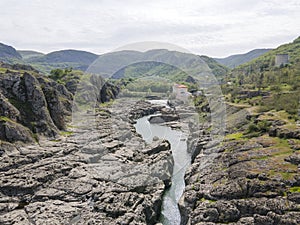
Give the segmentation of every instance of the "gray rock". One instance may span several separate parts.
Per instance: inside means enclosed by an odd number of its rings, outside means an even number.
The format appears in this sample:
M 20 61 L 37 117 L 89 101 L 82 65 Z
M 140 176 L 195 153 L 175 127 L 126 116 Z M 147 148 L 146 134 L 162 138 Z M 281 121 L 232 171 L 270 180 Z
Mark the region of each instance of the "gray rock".
M 154 115 L 152 116 L 148 119 L 150 123 L 163 123 L 175 121 L 179 120 L 179 116 L 175 114 L 164 114 L 160 115 Z
M 16 121 L 20 119 L 20 113 L 18 109 L 10 103 L 8 99 L 0 92 L 0 116 L 6 117 L 16 122 Z
M 19 124 L 8 119 L 1 119 L 0 117 L 0 139 L 5 141 L 12 142 L 20 141 L 23 142 L 34 142 L 33 135 L 31 131 L 27 128 Z
M 173 164 L 173 159 L 167 142 L 160 140 L 150 147 L 136 134 L 129 119 L 122 120 L 118 115 L 122 114 L 123 108 L 117 105 L 117 110 L 108 117 L 97 117 L 97 130 L 76 128 L 73 135 L 58 141 L 40 140 L 39 144 L 16 146 L 4 142 L 0 142 L 1 161 L 0 170 L 1 179 L 0 184 L 0 224 L 106 224 L 154 224 L 158 222 L 162 203 L 162 198 L 166 188 L 170 186 Z M 119 139 L 121 133 L 117 132 L 119 128 L 131 133 L 124 142 Z M 135 102 L 128 102 L 123 116 L 129 118 L 130 108 Z M 142 153 L 141 149 L 151 150 L 151 154 Z M 116 102 L 115 104 L 124 104 Z
M 166 140 L 158 140 L 158 141 L 151 143 L 152 144 L 145 149 L 141 150 L 142 153 L 150 155 L 159 153 L 163 151 L 167 151 L 170 150 L 171 147 L 169 142 Z

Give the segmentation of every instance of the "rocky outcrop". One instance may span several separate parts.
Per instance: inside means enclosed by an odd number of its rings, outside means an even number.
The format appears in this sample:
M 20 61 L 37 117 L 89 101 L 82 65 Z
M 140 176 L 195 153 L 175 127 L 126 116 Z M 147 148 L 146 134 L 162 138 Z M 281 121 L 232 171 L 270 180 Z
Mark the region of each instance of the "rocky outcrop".
M 86 114 L 84 118 L 93 117 L 98 121 L 96 128 L 87 126 L 74 129 L 74 133 L 64 139 L 52 141 L 41 140 L 39 145 L 15 146 L 5 142 L 0 142 L 0 156 L 1 160 L 0 173 L 0 224 L 156 224 L 159 218 L 162 202 L 162 197 L 166 188 L 170 184 L 173 166 L 173 161 L 168 142 L 160 140 L 148 146 L 135 131 L 131 118 L 137 111 L 141 112 L 143 104 L 121 99 L 108 108 L 101 108 L 94 115 Z M 145 103 L 147 110 L 151 107 Z
M 170 143 L 166 140 L 160 140 L 153 142 L 149 147 L 142 151 L 145 154 L 151 155 L 154 154 L 161 153 L 159 152 L 170 150 Z
M 19 63 L 15 64 L 11 64 L 0 62 L 0 67 L 3 68 L 7 69 L 7 73 L 9 72 L 13 72 L 10 70 L 15 70 L 19 71 L 20 70 L 29 71 L 38 73 L 38 70 L 34 69 L 31 65 L 17 64 Z
M 35 134 L 50 137 L 55 137 L 59 132 L 59 130 L 65 130 L 67 122 L 70 122 L 72 110 L 76 110 L 80 104 L 85 104 L 94 107 L 97 102 L 102 103 L 114 99 L 119 92 L 119 88 L 107 82 L 101 77 L 97 75 L 85 75 L 81 72 L 72 72 L 72 70 L 57 70 L 58 75 L 52 77 L 57 79 L 55 81 L 41 74 L 31 66 L 18 64 L 13 65 L 4 63 L 0 63 L 0 67 L 7 70 L 0 71 L 0 115 L 9 119 L 27 128 Z M 76 100 L 73 105 L 74 94 Z
M 32 132 L 27 128 L 13 121 L 12 121 L 5 117 L 0 118 L 0 139 L 3 140 L 10 142 L 15 142 L 19 141 L 24 142 L 33 142 L 34 140 Z
M 294 139 L 300 139 L 300 129 L 290 129 L 286 127 L 282 127 L 275 126 L 271 127 L 269 131 L 269 135 L 272 136 L 281 138 Z
M 163 123 L 175 121 L 179 120 L 179 116 L 175 114 L 163 114 L 159 115 L 154 115 L 149 118 L 149 122 L 152 123 Z
M 56 83 L 56 82 L 49 80 L 48 81 L 42 78 L 43 77 L 38 77 L 38 80 L 41 85 L 47 104 L 47 108 L 55 126 L 59 129 L 62 130 L 66 129 L 67 116 L 70 116 L 72 111 L 72 101 L 71 101 L 73 98 L 72 94 L 68 91 L 64 85 Z
M 14 87 L 19 90 L 23 89 L 25 92 L 16 92 L 14 97 L 15 97 L 22 102 L 27 105 L 27 106 L 34 116 L 32 121 L 29 122 L 34 124 L 32 127 L 33 131 L 36 133 L 46 134 L 48 136 L 55 136 L 58 132 L 56 127 L 51 117 L 47 107 L 47 103 L 46 99 L 39 82 L 35 77 L 30 74 L 25 72 L 23 76 L 20 78 L 20 82 L 19 86 Z M 24 86 L 21 86 L 23 82 Z M 28 115 L 26 115 L 28 120 Z
M 72 94 L 66 90 L 64 86 L 46 78 L 45 76 L 38 74 L 31 66 L 11 65 L 2 63 L 1 65 L 8 69 L 6 72 L 1 74 L 0 79 L 0 115 L 14 122 L 13 124 L 6 121 L 5 126 L 9 126 L 10 130 L 16 129 L 15 134 L 19 134 L 21 129 L 23 135 L 33 132 L 33 133 L 53 137 L 57 135 L 60 129 L 65 129 L 65 125 L 67 116 L 70 116 L 72 109 Z M 32 134 L 26 138 L 22 137 L 8 138 L 2 139 L 7 141 L 14 140 L 32 140 Z M 2 137 L 7 137 L 7 134 L 2 134 Z M 5 131 L 4 127 L 1 131 Z
M 0 92 L 0 116 L 8 118 L 16 122 L 16 121 L 20 120 L 20 116 L 21 116 L 19 111 L 15 106 L 11 104 L 7 98 Z
M 296 136 L 282 135 L 270 135 L 265 128 L 251 136 L 243 125 L 232 131 L 232 133 L 225 137 L 225 141 L 221 143 L 215 143 L 210 140 L 209 129 L 204 129 L 192 134 L 189 138 L 189 146 L 196 146 L 196 150 L 193 153 L 193 162 L 185 177 L 186 187 L 183 195 L 179 203 L 182 218 L 181 224 L 197 225 L 201 224 L 205 225 L 224 224 L 239 225 L 243 224 L 260 225 L 264 224 L 277 225 L 295 225 L 300 224 L 299 199 L 299 193 L 300 179 L 298 166 L 300 161 L 297 145 L 298 141 Z M 272 123 L 275 130 L 282 130 L 282 123 Z M 246 117 L 253 116 L 246 113 L 240 112 L 240 117 L 243 113 Z M 240 111 L 234 111 L 231 115 L 236 115 Z M 295 138 L 286 140 L 282 138 Z M 267 119 L 266 115 L 262 114 Z
M 130 118 L 128 119 L 132 120 L 133 123 L 134 121 L 134 120 L 142 117 L 145 116 L 153 114 L 157 112 L 160 112 L 164 107 L 160 105 L 153 105 L 150 103 L 146 101 L 140 100 L 142 101 L 138 101 L 136 104 L 137 109 L 131 113 Z

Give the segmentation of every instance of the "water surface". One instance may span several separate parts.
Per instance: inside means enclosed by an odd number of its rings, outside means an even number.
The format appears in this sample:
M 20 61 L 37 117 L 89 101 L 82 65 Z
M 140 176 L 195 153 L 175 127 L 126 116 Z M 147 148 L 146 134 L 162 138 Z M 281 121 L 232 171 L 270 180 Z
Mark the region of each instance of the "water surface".
M 137 133 L 141 134 L 143 138 L 147 143 L 152 143 L 153 137 L 157 136 L 161 139 L 165 139 L 170 142 L 171 146 L 172 155 L 174 159 L 174 163 L 172 179 L 172 184 L 170 188 L 165 192 L 163 200 L 161 222 L 165 225 L 180 225 L 180 219 L 181 221 L 180 212 L 178 206 L 178 202 L 180 198 L 183 193 L 185 187 L 184 178 L 185 172 L 190 163 L 191 158 L 187 151 L 187 134 L 186 134 L 179 130 L 172 130 L 170 127 L 157 124 L 150 124 L 148 120 L 149 116 L 145 116 L 145 117 L 138 119 L 135 126 Z

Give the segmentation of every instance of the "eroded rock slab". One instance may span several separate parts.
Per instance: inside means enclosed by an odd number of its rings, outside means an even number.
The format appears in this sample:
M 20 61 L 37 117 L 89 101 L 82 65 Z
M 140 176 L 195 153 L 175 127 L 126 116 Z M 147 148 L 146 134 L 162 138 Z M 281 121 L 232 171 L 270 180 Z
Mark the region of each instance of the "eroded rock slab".
M 149 224 L 155 224 L 159 219 L 162 197 L 166 187 L 170 185 L 173 165 L 173 160 L 170 150 L 169 143 L 159 140 L 149 147 L 135 131 L 132 118 L 152 112 L 161 108 L 156 106 L 153 110 L 148 103 L 139 102 L 136 106 L 134 101 L 116 101 L 110 108 L 95 114 L 97 125 L 92 127 L 76 128 L 73 134 L 60 140 L 47 141 L 42 139 L 39 144 L 16 146 L 3 142 L 1 143 L 0 190 L 0 224 Z M 142 112 L 144 107 L 147 112 Z

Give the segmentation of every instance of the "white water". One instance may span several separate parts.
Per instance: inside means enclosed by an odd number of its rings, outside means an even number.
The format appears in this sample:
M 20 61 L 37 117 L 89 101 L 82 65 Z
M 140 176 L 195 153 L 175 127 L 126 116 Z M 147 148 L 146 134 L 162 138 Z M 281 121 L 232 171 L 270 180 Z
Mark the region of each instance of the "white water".
M 161 139 L 165 139 L 169 141 L 171 145 L 171 149 L 174 160 L 174 165 L 173 169 L 172 182 L 170 189 L 165 192 L 163 200 L 161 222 L 165 225 L 180 225 L 180 219 L 181 221 L 180 212 L 178 206 L 178 202 L 183 192 L 185 187 L 184 178 L 185 172 L 190 163 L 191 158 L 187 151 L 187 142 L 186 144 L 187 135 L 181 131 L 177 130 L 173 130 L 169 127 L 156 124 L 150 124 L 148 120 L 149 116 L 147 116 L 137 120 L 135 126 L 137 133 L 141 134 L 143 138 L 147 143 L 151 143 L 155 135 Z

